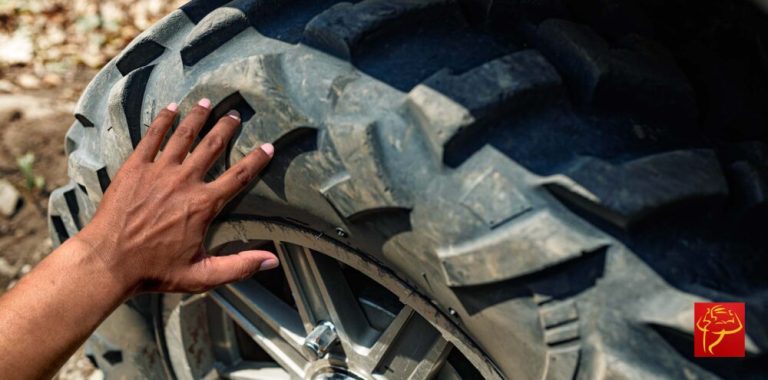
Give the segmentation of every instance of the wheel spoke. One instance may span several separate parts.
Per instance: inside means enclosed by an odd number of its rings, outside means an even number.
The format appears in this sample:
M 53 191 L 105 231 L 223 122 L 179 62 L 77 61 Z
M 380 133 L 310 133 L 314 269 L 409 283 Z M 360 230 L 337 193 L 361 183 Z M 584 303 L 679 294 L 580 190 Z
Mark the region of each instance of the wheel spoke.
M 329 320 L 329 316 L 324 304 L 322 296 L 319 292 L 317 282 L 311 269 L 309 261 L 312 254 L 308 249 L 298 246 L 275 241 L 274 244 L 294 299 L 306 333 L 309 333 L 319 321 Z
M 372 346 L 368 356 L 369 361 L 368 370 L 373 370 L 381 361 L 393 345 L 398 336 L 403 330 L 405 326 L 411 318 L 414 312 L 410 307 L 404 306 L 387 328 L 381 334 L 374 345 Z
M 445 360 L 452 348 L 451 344 L 441 337 L 440 337 L 434 341 L 432 345 L 412 372 L 408 376 L 408 380 L 419 380 L 430 379 L 440 371 L 441 367 L 445 364 Z
M 330 320 L 335 326 L 346 354 L 349 358 L 360 357 L 362 351 L 367 351 L 366 347 L 370 347 L 377 335 L 376 331 L 369 326 L 367 319 L 362 310 L 358 300 L 352 291 L 344 275 L 338 262 L 324 255 L 315 254 L 307 256 L 309 265 L 316 280 L 317 288 L 321 295 Z
M 307 360 L 301 353 L 300 347 L 302 339 L 301 334 L 301 322 L 294 311 L 287 312 L 280 306 L 272 308 L 265 308 L 247 298 L 251 296 L 262 301 L 272 299 L 273 303 L 282 305 L 287 308 L 291 309 L 263 288 L 246 292 L 227 285 L 209 293 L 212 299 L 242 328 L 270 356 L 293 376 L 303 378 Z M 252 288 L 257 289 L 261 286 Z
M 274 363 L 264 362 L 243 361 L 234 366 L 228 367 L 219 371 L 220 375 L 227 379 L 234 380 L 290 380 L 291 378 L 290 374 L 281 368 L 276 367 Z
M 365 369 L 372 372 L 385 374 L 387 378 L 404 378 L 418 380 L 432 378 L 438 373 L 452 347 L 426 320 L 416 313 L 409 306 L 404 306 L 388 327 L 383 331 L 370 350 L 365 363 Z
M 272 331 L 276 333 L 299 350 L 304 337 L 302 324 L 297 312 L 257 282 L 248 280 L 242 282 L 230 284 L 215 290 L 237 306 L 241 306 L 247 309 L 252 319 L 256 318 Z

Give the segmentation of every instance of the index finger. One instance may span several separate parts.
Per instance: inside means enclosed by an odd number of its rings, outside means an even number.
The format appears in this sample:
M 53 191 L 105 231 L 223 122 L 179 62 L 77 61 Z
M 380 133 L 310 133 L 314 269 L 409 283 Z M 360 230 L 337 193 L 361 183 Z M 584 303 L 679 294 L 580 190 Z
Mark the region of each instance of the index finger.
M 274 154 L 274 148 L 272 144 L 266 143 L 259 148 L 254 150 L 229 169 L 217 179 L 209 184 L 222 198 L 228 201 L 236 195 L 249 184 L 261 171 L 269 162 Z

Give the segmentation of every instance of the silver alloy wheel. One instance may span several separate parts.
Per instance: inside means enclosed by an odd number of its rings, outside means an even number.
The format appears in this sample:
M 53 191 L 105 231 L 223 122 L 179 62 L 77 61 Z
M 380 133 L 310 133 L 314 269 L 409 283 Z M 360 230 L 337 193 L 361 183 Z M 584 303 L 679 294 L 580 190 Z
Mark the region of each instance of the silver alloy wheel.
M 269 242 L 274 243 L 294 306 L 255 279 L 249 279 L 217 289 L 206 294 L 189 297 L 175 295 L 164 298 L 164 339 L 168 348 L 168 360 L 177 378 L 288 379 L 456 379 L 476 377 L 500 378 L 492 364 L 461 330 L 433 305 L 390 272 L 367 257 L 344 247 L 331 240 L 295 226 L 261 220 L 237 220 L 216 224 L 209 232 L 209 250 L 222 254 Z M 399 311 L 357 296 L 341 268 L 352 268 L 399 299 Z M 305 345 L 305 338 L 321 326 L 332 325 L 339 338 L 327 346 L 327 353 L 313 355 Z M 240 346 L 245 333 L 273 362 L 262 360 L 244 360 Z M 453 362 L 458 359 L 469 365 L 472 376 L 462 375 Z M 454 347 L 459 351 L 447 359 Z

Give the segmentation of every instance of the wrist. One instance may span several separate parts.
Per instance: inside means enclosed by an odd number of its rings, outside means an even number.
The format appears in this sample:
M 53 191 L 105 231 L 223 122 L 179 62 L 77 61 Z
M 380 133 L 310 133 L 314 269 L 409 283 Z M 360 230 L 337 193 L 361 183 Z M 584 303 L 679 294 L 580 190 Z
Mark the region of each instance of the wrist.
M 95 238 L 89 233 L 90 229 L 86 228 L 79 233 L 67 240 L 60 248 L 62 255 L 73 260 L 72 264 L 96 277 L 101 282 L 101 286 L 105 286 L 110 294 L 119 295 L 123 301 L 135 294 L 140 282 L 129 271 L 129 267 L 119 262 L 120 255 L 116 244 L 106 239 Z

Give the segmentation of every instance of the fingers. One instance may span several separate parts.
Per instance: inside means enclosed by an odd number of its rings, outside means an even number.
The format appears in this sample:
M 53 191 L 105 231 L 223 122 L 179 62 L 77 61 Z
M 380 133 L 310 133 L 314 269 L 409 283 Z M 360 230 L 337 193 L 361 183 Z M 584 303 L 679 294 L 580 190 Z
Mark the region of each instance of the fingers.
M 186 116 L 180 123 L 178 127 L 171 137 L 161 155 L 161 160 L 170 163 L 181 163 L 187 155 L 189 150 L 198 134 L 206 122 L 211 112 L 211 101 L 208 99 L 201 99 L 198 103 Z
M 155 119 L 144 137 L 136 148 L 134 155 L 139 159 L 146 162 L 153 161 L 167 132 L 170 128 L 178 114 L 178 107 L 176 103 L 171 103 L 166 108 L 161 111 Z
M 240 124 L 240 114 L 236 111 L 232 110 L 226 116 L 222 117 L 206 136 L 196 147 L 189 158 L 183 163 L 196 175 L 202 178 L 214 163 L 224 150 L 228 142 L 232 137 Z
M 216 180 L 209 184 L 219 196 L 228 201 L 249 184 L 261 171 L 270 161 L 274 153 L 274 147 L 268 143 L 261 146 L 260 149 L 256 149 L 242 159 L 236 164 L 229 169 Z
M 191 278 L 187 279 L 194 284 L 199 284 L 208 289 L 229 283 L 246 279 L 258 271 L 272 269 L 278 266 L 279 262 L 277 258 L 273 253 L 266 251 L 244 251 L 237 254 L 224 256 L 209 256 L 197 263 L 195 265 L 190 272 Z

